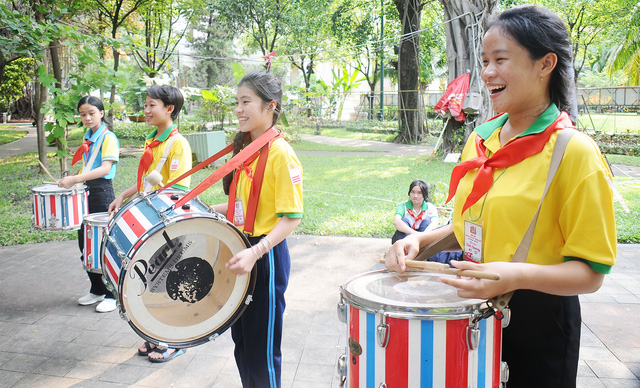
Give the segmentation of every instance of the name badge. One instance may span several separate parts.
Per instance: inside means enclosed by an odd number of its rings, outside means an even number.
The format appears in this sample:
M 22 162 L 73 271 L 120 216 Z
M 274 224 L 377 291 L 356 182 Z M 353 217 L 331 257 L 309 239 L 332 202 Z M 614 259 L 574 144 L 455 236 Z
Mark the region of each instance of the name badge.
M 242 200 L 240 199 L 239 199 L 235 201 L 234 214 L 234 218 L 233 222 L 235 226 L 240 226 L 244 225 L 244 217 Z
M 483 262 L 482 253 L 482 245 L 483 227 L 477 224 L 475 224 L 469 221 L 465 221 L 465 228 L 464 259 L 479 263 Z

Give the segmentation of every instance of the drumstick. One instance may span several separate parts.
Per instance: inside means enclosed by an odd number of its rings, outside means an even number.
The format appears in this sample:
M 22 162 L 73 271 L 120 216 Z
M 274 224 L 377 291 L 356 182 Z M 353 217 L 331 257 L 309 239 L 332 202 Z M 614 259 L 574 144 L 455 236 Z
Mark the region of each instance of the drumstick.
M 50 181 L 44 181 L 41 183 L 46 184 L 57 184 L 56 182 Z
M 493 280 L 500 280 L 500 274 L 473 270 L 467 270 L 452 268 L 449 265 L 440 263 L 411 260 L 406 260 L 405 263 L 408 268 L 428 272 L 441 273 L 462 276 Z M 384 258 L 379 261 L 385 264 L 385 260 Z
M 46 167 L 43 164 L 39 159 L 38 162 L 47 175 L 54 181 L 57 181 L 57 179 L 53 177 Z

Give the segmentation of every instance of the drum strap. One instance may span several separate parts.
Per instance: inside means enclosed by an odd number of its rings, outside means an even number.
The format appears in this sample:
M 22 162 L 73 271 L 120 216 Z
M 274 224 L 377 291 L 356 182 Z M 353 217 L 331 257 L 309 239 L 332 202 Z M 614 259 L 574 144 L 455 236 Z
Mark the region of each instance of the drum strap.
M 281 134 L 281 131 L 272 126 L 270 129 L 253 141 L 194 188 L 176 202 L 175 207 L 176 208 L 181 206 L 198 195 L 228 174 L 240 166 L 250 157 L 257 152 L 264 146 Z M 164 188 L 159 189 L 160 192 L 165 188 L 169 187 L 190 175 L 214 162 L 221 157 L 233 151 L 233 143 L 222 150 L 204 161 L 171 182 L 165 185 Z
M 532 220 L 511 260 L 513 262 L 526 262 L 529 250 L 537 221 L 543 201 L 554 178 L 564 154 L 566 148 L 571 138 L 577 131 L 572 128 L 566 128 L 559 131 L 554 150 L 552 155 L 548 174 L 544 190 L 540 202 Z M 513 291 L 491 298 L 487 303 L 491 307 L 499 312 L 506 308 L 514 292 Z
M 154 140 L 147 144 L 143 154 L 139 162 L 137 177 L 137 191 L 141 192 L 143 180 L 143 175 L 147 170 L 153 161 L 153 149 L 162 143 L 164 141 Z M 166 129 L 171 131 L 170 132 L 167 139 L 164 140 L 172 139 L 178 132 L 174 125 Z M 169 144 L 168 142 L 163 155 L 164 160 L 161 159 L 158 164 L 165 162 L 168 155 L 167 149 L 169 151 L 173 142 L 172 140 Z
M 109 129 L 105 126 L 94 146 L 92 149 L 91 155 L 89 159 L 82 168 L 81 173 L 85 172 L 90 171 L 97 157 L 98 152 L 100 152 L 101 148 L 105 135 L 108 130 Z M 73 160 L 77 162 L 76 158 L 79 152 L 82 152 L 81 157 L 86 152 L 83 152 L 85 144 L 87 144 L 87 153 L 91 143 L 88 139 L 76 152 L 74 156 Z M 72 165 L 76 163 L 72 162 Z
M 240 168 L 236 168 L 232 182 L 229 191 L 229 197 L 226 217 L 229 221 L 233 219 L 234 206 L 236 198 L 237 185 L 241 172 L 244 171 L 251 182 L 249 199 L 247 204 L 246 215 L 243 228 L 244 233 L 252 234 L 263 180 L 269 152 L 273 140 L 283 136 L 283 134 L 278 134 L 274 139 L 270 140 L 268 144 L 245 161 Z M 259 155 L 258 162 L 256 168 L 255 174 L 252 173 L 250 166 Z

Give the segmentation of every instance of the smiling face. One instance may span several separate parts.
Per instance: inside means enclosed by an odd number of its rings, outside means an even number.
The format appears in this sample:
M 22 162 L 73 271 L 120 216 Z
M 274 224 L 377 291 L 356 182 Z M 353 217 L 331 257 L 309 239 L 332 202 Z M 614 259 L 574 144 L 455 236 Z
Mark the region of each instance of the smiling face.
M 265 104 L 261 98 L 249 87 L 243 85 L 238 88 L 236 95 L 236 105 L 234 111 L 238 119 L 239 131 L 251 134 L 252 139 L 256 138 L 266 131 L 272 126 L 275 103 L 275 101 Z
M 498 27 L 490 29 L 485 35 L 483 43 L 482 59 L 483 65 L 481 76 L 489 91 L 493 106 L 493 110 L 500 113 L 507 112 L 510 116 L 535 110 L 539 110 L 540 106 L 548 105 L 549 99 L 547 73 L 544 64 L 545 57 L 538 60 L 532 60 L 528 51 L 514 40 L 503 30 Z
M 82 123 L 85 127 L 89 128 L 93 131 L 98 129 L 102 123 L 102 118 L 104 115 L 104 111 L 99 110 L 98 108 L 93 105 L 87 103 L 80 106 L 78 110 Z
M 162 131 L 172 124 L 173 121 L 171 115 L 175 106 L 171 105 L 165 106 L 162 100 L 153 98 L 147 96 L 145 101 L 144 110 L 145 118 L 147 125 L 158 127 L 158 132 Z

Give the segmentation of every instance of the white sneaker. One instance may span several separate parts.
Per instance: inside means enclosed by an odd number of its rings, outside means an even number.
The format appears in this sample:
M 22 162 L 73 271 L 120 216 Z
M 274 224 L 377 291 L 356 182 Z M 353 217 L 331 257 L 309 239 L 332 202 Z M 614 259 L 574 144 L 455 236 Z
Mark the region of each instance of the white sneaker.
M 96 311 L 99 312 L 103 313 L 112 311 L 116 309 L 116 303 L 115 299 L 110 298 L 106 298 L 108 299 L 105 299 L 96 306 Z
M 105 297 L 105 295 L 98 295 L 91 293 L 88 294 L 78 299 L 78 304 L 83 305 L 88 305 L 95 304 L 95 303 L 103 301 Z

